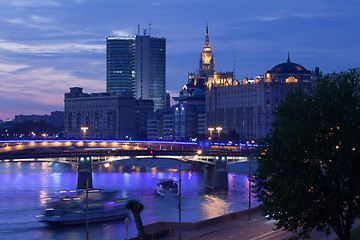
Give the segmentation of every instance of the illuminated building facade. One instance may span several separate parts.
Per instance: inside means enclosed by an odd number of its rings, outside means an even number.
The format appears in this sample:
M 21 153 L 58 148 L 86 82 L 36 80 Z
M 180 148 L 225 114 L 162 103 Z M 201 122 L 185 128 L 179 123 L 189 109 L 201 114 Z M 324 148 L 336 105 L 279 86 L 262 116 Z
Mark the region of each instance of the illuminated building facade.
M 206 133 L 207 133 L 205 111 L 206 100 L 205 96 L 206 86 L 208 82 L 216 81 L 226 79 L 232 83 L 233 76 L 232 72 L 215 72 L 215 62 L 213 54 L 210 47 L 208 25 L 206 28 L 205 41 L 205 45 L 201 54 L 199 65 L 199 71 L 196 73 L 188 73 L 188 82 L 179 93 L 179 97 L 174 97 L 174 100 L 178 103 L 175 105 L 174 118 L 174 136 L 176 140 L 188 140 L 192 138 L 205 137 Z
M 210 48 L 209 38 L 208 25 L 206 28 L 205 41 L 205 45 L 202 52 L 199 64 L 199 76 L 204 77 L 206 77 L 215 73 L 215 62 L 214 57 Z
M 276 106 L 285 101 L 285 96 L 288 91 L 292 89 L 297 89 L 306 93 L 321 76 L 317 67 L 314 71 L 309 71 L 300 65 L 295 63 L 291 63 L 289 57 L 287 62 L 275 66 L 261 77 L 253 79 L 244 79 L 241 83 L 235 80 L 231 81 L 231 75 L 226 78 L 210 79 L 207 84 L 206 99 L 206 121 L 207 127 L 221 126 L 225 134 L 235 130 L 242 141 L 250 141 L 266 136 L 271 126 L 271 123 L 274 119 L 273 112 Z
M 232 81 L 232 72 L 221 72 L 217 73 L 215 70 L 215 62 L 213 54 L 210 48 L 208 26 L 206 27 L 205 44 L 200 58 L 198 72 L 188 73 L 188 80 L 180 92 L 178 97 L 173 98 L 176 102 L 175 106 L 161 110 L 156 111 L 153 115 L 153 117 L 148 119 L 148 139 L 155 139 L 178 140 L 189 140 L 198 137 L 204 137 L 207 132 L 206 128 L 205 101 L 205 97 L 206 85 L 208 81 L 214 79 L 219 80 L 228 79 Z
M 136 99 L 153 100 L 155 110 L 165 108 L 166 94 L 165 86 L 166 78 L 166 38 L 160 38 L 152 37 L 144 31 L 144 35 L 139 34 L 134 37 L 111 37 L 107 38 L 107 92 L 116 92 L 131 91 Z
M 135 138 L 135 104 L 135 98 L 133 97 L 131 92 L 109 93 L 84 93 L 82 88 L 76 87 L 70 88 L 70 93 L 65 93 L 65 108 L 64 137 L 79 139 L 83 138 L 83 134 L 81 131 L 81 127 L 88 127 L 86 134 L 86 138 L 95 139 L 118 139 Z

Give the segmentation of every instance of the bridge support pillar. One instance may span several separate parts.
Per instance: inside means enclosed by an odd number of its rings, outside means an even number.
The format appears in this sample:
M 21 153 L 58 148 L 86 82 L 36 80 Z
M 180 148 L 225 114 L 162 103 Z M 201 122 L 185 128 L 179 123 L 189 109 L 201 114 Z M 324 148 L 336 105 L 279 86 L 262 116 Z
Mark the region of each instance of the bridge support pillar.
M 215 167 L 216 166 L 207 164 L 204 168 L 204 184 L 206 187 L 213 188 L 214 184 L 214 179 Z
M 80 157 L 78 160 L 78 176 L 77 189 L 86 189 L 87 187 L 87 180 L 89 189 L 93 188 L 92 173 L 92 161 L 91 157 Z
M 216 189 L 228 189 L 228 177 L 227 164 L 227 160 L 225 156 L 216 156 L 215 159 L 215 165 L 209 165 L 205 166 L 204 171 L 204 185 L 211 188 Z

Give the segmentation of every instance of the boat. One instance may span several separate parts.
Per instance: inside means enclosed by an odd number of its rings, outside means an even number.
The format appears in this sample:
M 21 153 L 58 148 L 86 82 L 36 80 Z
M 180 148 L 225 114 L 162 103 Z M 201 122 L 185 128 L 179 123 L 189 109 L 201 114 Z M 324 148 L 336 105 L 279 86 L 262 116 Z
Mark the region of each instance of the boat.
M 159 196 L 172 195 L 178 195 L 178 186 L 177 182 L 171 179 L 158 179 L 155 190 L 155 195 Z
M 88 204 L 87 203 L 86 194 L 86 190 L 60 191 L 60 195 L 51 198 L 47 198 L 46 208 L 44 210 L 42 215 L 38 216 L 40 222 L 43 222 L 49 225 L 53 225 L 57 226 L 66 225 L 85 224 L 87 221 L 87 217 L 89 223 L 93 223 L 124 219 L 129 215 L 129 211 L 126 207 L 127 199 L 116 197 L 117 192 L 110 190 L 92 189 L 88 191 Z M 87 209 L 87 205 L 88 205 L 88 212 Z

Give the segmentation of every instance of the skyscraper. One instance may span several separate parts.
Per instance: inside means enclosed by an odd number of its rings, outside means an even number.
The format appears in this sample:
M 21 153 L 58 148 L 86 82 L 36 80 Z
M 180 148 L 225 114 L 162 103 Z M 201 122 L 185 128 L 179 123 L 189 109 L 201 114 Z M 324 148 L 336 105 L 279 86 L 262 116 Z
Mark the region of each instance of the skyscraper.
M 133 92 L 135 98 L 134 90 L 135 80 L 135 38 L 117 37 L 108 37 L 107 40 L 106 56 L 107 60 L 106 65 L 106 92 L 121 92 L 128 91 Z
M 154 100 L 154 110 L 165 108 L 166 92 L 165 88 L 166 70 L 166 38 L 156 38 L 145 35 L 142 36 L 138 35 L 136 36 L 135 53 L 135 73 L 136 77 L 135 86 L 135 94 L 136 98 L 149 99 Z
M 165 91 L 166 69 L 166 39 L 151 37 L 144 32 L 144 35 L 137 35 L 133 38 L 123 38 L 119 37 L 113 38 L 107 38 L 107 92 L 131 91 L 136 98 L 146 100 L 150 99 L 154 101 L 154 110 L 165 108 L 166 90 Z

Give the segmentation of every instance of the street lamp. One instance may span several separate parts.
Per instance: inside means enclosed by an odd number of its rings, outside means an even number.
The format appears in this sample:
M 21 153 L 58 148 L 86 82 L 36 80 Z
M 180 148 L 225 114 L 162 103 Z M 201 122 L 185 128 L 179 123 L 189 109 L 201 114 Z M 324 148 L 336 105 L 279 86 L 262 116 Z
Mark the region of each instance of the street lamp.
M 221 127 L 216 127 L 216 129 L 218 132 L 218 146 L 220 149 L 220 131 L 224 129 Z
M 83 139 L 84 145 L 83 145 L 85 149 L 85 145 L 86 133 L 89 128 L 85 126 L 83 126 L 84 127 L 81 127 L 82 132 L 83 130 Z
M 44 133 L 43 132 L 42 136 L 45 140 L 45 142 L 48 134 Z
M 251 157 L 249 157 L 249 172 L 248 181 L 249 187 L 248 185 L 249 194 L 248 192 L 249 196 L 248 195 L 249 199 L 248 201 L 249 201 L 248 215 L 248 219 L 250 222 L 251 218 L 250 214 L 251 212 Z
M 178 227 L 179 228 L 178 233 L 178 239 L 181 240 L 181 193 L 182 195 L 181 190 L 181 180 L 182 182 L 181 173 L 181 165 L 182 157 L 179 162 L 179 191 L 178 190 L 179 195 L 178 202 L 179 218 Z
M 208 130 L 210 133 L 210 143 L 212 138 L 212 133 L 214 130 L 214 128 L 208 128 Z

